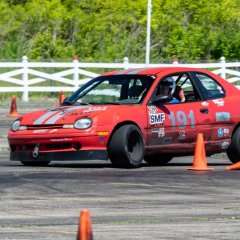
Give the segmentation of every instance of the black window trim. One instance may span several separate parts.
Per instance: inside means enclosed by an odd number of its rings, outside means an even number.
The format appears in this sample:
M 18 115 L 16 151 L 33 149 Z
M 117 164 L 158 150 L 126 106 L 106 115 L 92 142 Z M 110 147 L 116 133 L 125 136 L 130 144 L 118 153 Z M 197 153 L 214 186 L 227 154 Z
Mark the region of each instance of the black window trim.
M 213 99 L 224 98 L 226 96 L 226 92 L 222 85 L 212 77 L 209 75 L 205 73 L 198 71 L 194 71 L 190 72 L 192 76 L 193 80 L 194 79 L 193 83 L 194 81 L 196 84 L 196 88 L 198 92 L 201 99 L 204 100 L 209 100 Z M 199 74 L 204 75 L 211 79 L 219 85 L 222 89 L 224 93 L 222 97 L 218 97 L 210 98 L 209 99 L 208 92 L 201 82 L 199 78 L 196 75 Z

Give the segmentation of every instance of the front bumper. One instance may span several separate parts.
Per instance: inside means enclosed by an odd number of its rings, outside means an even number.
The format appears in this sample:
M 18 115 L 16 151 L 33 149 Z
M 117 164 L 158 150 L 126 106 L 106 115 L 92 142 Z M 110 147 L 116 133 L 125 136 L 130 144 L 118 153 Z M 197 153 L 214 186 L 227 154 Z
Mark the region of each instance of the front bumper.
M 35 157 L 34 157 L 32 152 L 10 152 L 10 160 L 13 161 L 22 161 L 26 162 L 41 161 L 61 161 L 90 160 L 108 160 L 108 155 L 106 150 L 81 150 L 77 151 L 59 152 L 39 152 L 39 154 Z
M 8 138 L 10 149 L 10 160 L 17 161 L 23 161 L 28 162 L 37 161 L 64 161 L 87 160 L 106 160 L 108 159 L 107 148 L 106 149 L 107 142 L 107 138 L 98 135 L 88 134 L 70 133 L 65 131 L 58 134 L 31 134 L 17 133 L 9 134 Z

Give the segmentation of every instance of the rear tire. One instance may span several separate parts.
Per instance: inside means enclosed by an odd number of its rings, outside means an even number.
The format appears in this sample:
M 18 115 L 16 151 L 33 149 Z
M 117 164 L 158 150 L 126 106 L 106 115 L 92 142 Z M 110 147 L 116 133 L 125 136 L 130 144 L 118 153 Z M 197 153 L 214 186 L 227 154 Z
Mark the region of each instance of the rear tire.
M 113 134 L 108 147 L 108 152 L 111 163 L 115 166 L 120 167 L 139 167 L 141 164 L 143 159 L 144 153 L 144 143 L 142 134 L 140 130 L 137 126 L 130 124 L 126 125 L 124 125 L 118 128 Z
M 156 154 L 152 154 L 150 155 L 146 155 L 144 158 L 144 159 L 149 165 L 154 166 L 163 166 L 165 165 L 172 160 L 173 157 L 169 155 Z
M 227 155 L 229 159 L 232 163 L 236 163 L 240 161 L 240 127 L 238 127 L 238 128 L 234 133 L 232 137 L 232 140 L 230 145 L 226 151 Z

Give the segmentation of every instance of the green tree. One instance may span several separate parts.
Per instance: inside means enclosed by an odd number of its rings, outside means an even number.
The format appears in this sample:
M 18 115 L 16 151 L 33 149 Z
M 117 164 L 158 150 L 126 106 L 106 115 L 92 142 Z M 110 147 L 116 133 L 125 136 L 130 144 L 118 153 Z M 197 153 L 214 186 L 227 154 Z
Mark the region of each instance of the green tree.
M 33 59 L 69 60 L 74 55 L 78 55 L 81 61 L 120 62 L 127 55 L 131 62 L 144 62 L 145 58 L 147 0 L 128 1 L 124 0 L 109 0 L 103 1 L 96 0 L 0 0 L 0 59 L 20 59 L 24 54 Z M 229 60 L 236 60 L 240 58 L 240 0 L 152 0 L 151 51 L 151 62 L 159 62 L 170 61 L 173 57 L 177 57 L 183 61 L 189 62 L 206 60 L 207 61 L 214 61 L 224 56 Z

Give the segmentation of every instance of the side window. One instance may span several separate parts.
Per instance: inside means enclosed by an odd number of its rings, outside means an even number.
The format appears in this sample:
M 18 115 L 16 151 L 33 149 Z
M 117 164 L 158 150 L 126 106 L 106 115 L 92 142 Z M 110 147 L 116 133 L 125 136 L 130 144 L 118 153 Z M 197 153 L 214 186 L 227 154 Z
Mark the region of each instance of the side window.
M 200 99 L 199 95 L 192 83 L 188 74 L 186 73 L 181 73 L 179 74 L 174 76 L 174 78 L 176 82 L 177 87 L 176 88 L 176 97 L 180 94 L 179 89 L 182 89 L 184 96 L 184 101 L 180 101 L 183 102 L 189 102 L 196 101 Z
M 203 74 L 197 73 L 196 74 L 197 78 L 198 78 L 205 89 L 207 94 L 207 97 L 210 99 L 216 98 L 220 98 L 225 96 L 225 91 L 223 89 L 215 80 L 208 76 Z

